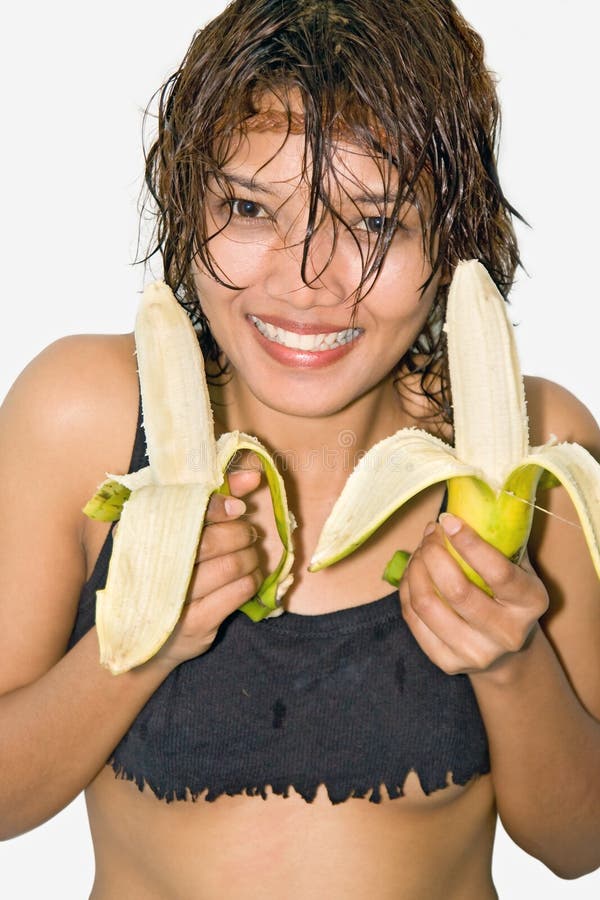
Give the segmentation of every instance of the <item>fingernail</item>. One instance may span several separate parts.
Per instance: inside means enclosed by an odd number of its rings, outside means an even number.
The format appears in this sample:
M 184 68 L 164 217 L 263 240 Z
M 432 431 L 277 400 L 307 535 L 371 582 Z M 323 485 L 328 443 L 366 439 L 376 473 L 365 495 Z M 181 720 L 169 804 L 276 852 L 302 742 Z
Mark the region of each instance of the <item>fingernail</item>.
M 427 536 L 433 533 L 434 533 L 436 527 L 434 523 L 429 523 L 424 530 L 424 536 Z
M 451 535 L 455 535 L 462 527 L 462 521 L 458 518 L 448 513 L 442 513 L 439 519 L 440 523 L 446 534 Z
M 233 497 L 227 497 L 224 504 L 226 513 L 231 516 L 237 516 L 242 514 L 246 509 L 246 505 L 241 499 Z

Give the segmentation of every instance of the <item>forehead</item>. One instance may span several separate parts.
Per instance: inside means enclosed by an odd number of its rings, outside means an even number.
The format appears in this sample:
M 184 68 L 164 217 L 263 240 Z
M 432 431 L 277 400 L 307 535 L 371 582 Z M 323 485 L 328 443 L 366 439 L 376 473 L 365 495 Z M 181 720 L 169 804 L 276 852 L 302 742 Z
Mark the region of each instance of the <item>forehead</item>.
M 261 100 L 256 112 L 234 131 L 228 142 L 226 161 L 223 167 L 224 173 L 294 187 L 310 182 L 315 162 L 303 108 L 297 97 L 292 97 L 286 105 L 275 95 L 266 95 Z M 322 159 L 316 160 L 317 169 L 327 191 L 336 183 L 347 191 L 352 191 L 352 187 L 372 189 L 380 194 L 383 186 L 392 192 L 398 185 L 398 171 L 382 153 L 359 143 L 348 127 L 329 128 L 324 136 Z

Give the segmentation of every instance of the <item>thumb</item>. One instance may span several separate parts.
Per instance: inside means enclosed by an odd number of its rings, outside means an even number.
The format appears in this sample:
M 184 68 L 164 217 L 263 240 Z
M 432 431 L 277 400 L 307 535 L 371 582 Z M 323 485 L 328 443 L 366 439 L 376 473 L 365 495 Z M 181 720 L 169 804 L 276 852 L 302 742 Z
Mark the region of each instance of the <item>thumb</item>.
M 252 491 L 257 489 L 261 481 L 261 471 L 257 469 L 242 469 L 228 473 L 229 488 L 232 495 L 238 497 L 244 496 Z

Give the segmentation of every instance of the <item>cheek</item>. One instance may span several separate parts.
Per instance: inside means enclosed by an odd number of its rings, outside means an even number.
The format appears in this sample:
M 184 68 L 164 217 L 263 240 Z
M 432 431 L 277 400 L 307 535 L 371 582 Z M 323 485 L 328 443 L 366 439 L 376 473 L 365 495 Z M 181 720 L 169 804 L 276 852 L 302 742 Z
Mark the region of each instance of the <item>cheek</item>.
M 194 279 L 203 311 L 211 324 L 211 328 L 215 334 L 221 320 L 225 319 L 242 290 L 256 283 L 263 268 L 266 249 L 254 243 L 252 245 L 233 241 L 227 238 L 220 237 L 211 242 L 210 257 L 216 272 L 228 287 L 218 283 L 197 257 L 194 264 Z
M 210 241 L 210 257 L 215 271 L 225 283 L 240 288 L 244 288 L 253 284 L 260 277 L 269 249 L 267 245 L 250 238 L 233 238 L 221 235 Z M 206 290 L 208 281 L 217 288 L 221 288 L 197 259 L 196 266 L 196 279 L 197 283 L 201 282 Z M 225 289 L 231 296 L 231 290 Z
M 423 293 L 422 287 L 431 274 L 431 266 L 424 262 L 422 257 L 411 256 L 407 254 L 397 260 L 386 260 L 386 266 L 376 286 L 375 292 L 379 300 L 379 317 L 391 327 L 403 325 L 418 335 L 427 318 L 436 296 L 440 280 L 438 275 Z
M 202 311 L 208 320 L 211 332 L 220 345 L 220 336 L 223 329 L 220 324 L 226 320 L 232 299 L 236 296 L 237 292 L 218 284 L 210 274 L 197 261 L 194 266 L 194 280 Z M 224 273 L 223 280 L 228 273 Z M 215 271 L 221 271 L 217 267 Z

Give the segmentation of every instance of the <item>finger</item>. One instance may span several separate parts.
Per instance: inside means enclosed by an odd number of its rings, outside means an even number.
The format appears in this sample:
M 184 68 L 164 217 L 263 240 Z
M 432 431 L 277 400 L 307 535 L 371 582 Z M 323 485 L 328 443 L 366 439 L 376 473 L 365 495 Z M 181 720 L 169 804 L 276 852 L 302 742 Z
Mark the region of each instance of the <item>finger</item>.
M 188 622 L 193 621 L 203 630 L 217 629 L 224 619 L 235 611 L 245 602 L 253 597 L 257 592 L 264 579 L 259 567 L 254 570 L 227 584 L 221 586 L 200 599 L 194 598 L 186 605 L 185 616 Z
M 502 603 L 505 599 L 516 604 L 529 605 L 528 592 L 524 590 L 526 579 L 525 573 L 498 550 L 479 536 L 474 530 L 458 517 L 445 513 L 440 516 L 440 523 L 449 541 L 464 560 L 482 577 L 493 593 Z
M 437 593 L 442 596 L 445 603 L 479 635 L 484 636 L 487 642 L 486 653 L 491 645 L 503 652 L 516 652 L 522 648 L 533 623 L 547 608 L 547 592 L 535 574 L 520 569 L 506 559 L 507 566 L 516 569 L 515 588 L 519 602 L 513 602 L 513 595 L 491 596 L 471 582 L 458 563 L 447 551 L 442 530 L 438 527 L 421 545 L 419 556 Z M 483 578 L 487 581 L 487 571 L 482 571 Z
M 230 491 L 232 495 L 239 497 L 243 496 L 254 490 L 260 485 L 262 476 L 262 470 L 250 466 L 243 469 L 227 472 L 227 477 Z
M 409 598 L 408 612 L 409 617 L 413 615 L 440 641 L 446 646 L 455 659 L 460 660 L 463 668 L 481 668 L 487 666 L 498 654 L 499 649 L 493 635 L 477 629 L 464 619 L 443 599 L 424 562 L 422 553 L 418 551 L 412 558 L 405 577 L 407 582 Z M 481 592 L 482 596 L 490 605 L 496 602 Z M 418 632 L 422 632 L 421 625 L 417 623 Z
M 259 563 L 255 547 L 246 547 L 246 548 L 210 559 L 197 566 L 194 570 L 188 589 L 188 598 L 204 598 L 209 594 L 220 589 L 224 586 L 248 575 L 258 568 Z
M 240 550 L 253 544 L 257 539 L 257 530 L 247 519 L 239 519 L 228 522 L 208 524 L 203 530 L 196 558 L 197 563 L 206 561 L 213 558 Z
M 413 573 L 415 578 L 420 563 L 424 567 L 428 577 L 435 590 L 458 616 L 475 629 L 486 632 L 495 632 L 502 617 L 506 615 L 503 607 L 495 597 L 491 597 L 468 578 L 458 563 L 448 551 L 444 541 L 442 529 L 438 527 L 435 533 L 424 540 L 420 549 L 418 563 Z
M 231 467 L 231 471 L 254 470 L 263 471 L 263 464 L 261 459 L 255 451 L 249 449 L 238 451 L 239 456 L 233 458 L 233 466 Z
M 206 516 L 206 522 L 215 522 L 226 521 L 241 515 L 246 511 L 246 506 L 239 498 L 257 488 L 260 483 L 261 472 L 249 469 L 228 473 L 228 484 L 231 494 L 224 494 L 217 492 L 213 493 L 208 504 Z
M 529 558 L 528 552 L 526 549 L 518 565 L 521 569 L 527 573 L 533 575 L 537 575 L 537 574 Z
M 207 509 L 205 519 L 205 523 L 226 522 L 238 518 L 246 512 L 246 505 L 243 500 L 236 497 L 215 492 L 211 497 Z
M 407 579 L 403 579 L 400 586 L 400 597 L 403 616 L 406 623 L 418 644 L 431 661 L 441 669 L 448 674 L 456 674 L 465 670 L 464 664 L 441 638 L 431 630 L 427 624 L 417 615 L 412 606 L 410 591 Z

